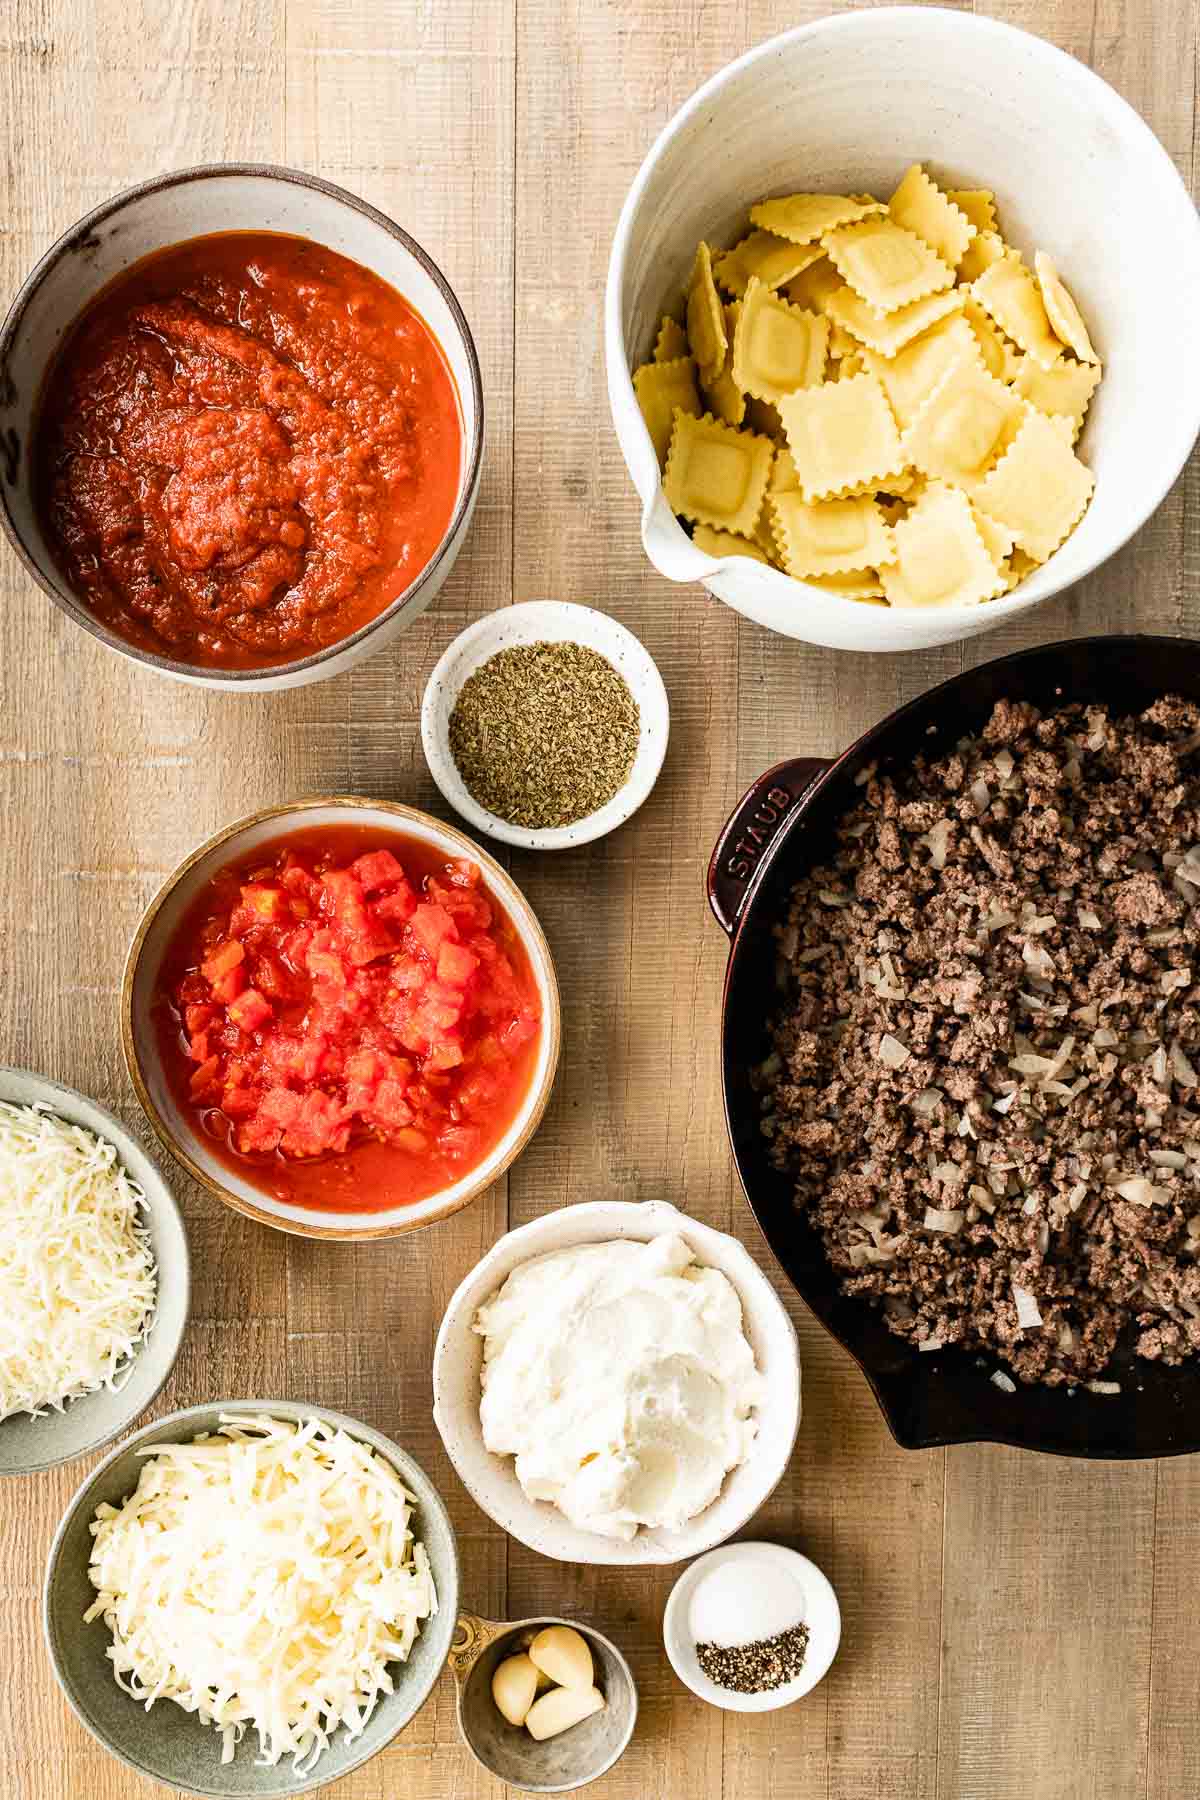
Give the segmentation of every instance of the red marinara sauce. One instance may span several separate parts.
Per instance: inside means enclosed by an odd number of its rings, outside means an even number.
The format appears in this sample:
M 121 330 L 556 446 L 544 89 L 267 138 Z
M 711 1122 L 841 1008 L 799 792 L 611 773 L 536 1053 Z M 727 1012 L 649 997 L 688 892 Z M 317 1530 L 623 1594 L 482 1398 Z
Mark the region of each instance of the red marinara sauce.
M 286 836 L 223 869 L 186 913 L 165 955 L 157 982 L 156 1015 L 163 1065 L 181 1108 L 195 1118 L 224 1161 L 282 1201 L 336 1210 L 372 1211 L 419 1200 L 461 1178 L 499 1142 L 529 1091 L 542 1024 L 538 989 L 526 951 L 506 912 L 486 888 L 477 864 L 452 860 L 413 838 L 347 825 Z
M 46 538 L 71 589 L 106 626 L 137 646 L 205 667 L 256 668 L 298 660 L 353 633 L 384 610 L 433 559 L 452 517 L 458 492 L 463 435 L 455 382 L 437 340 L 413 308 L 380 277 L 335 252 L 297 237 L 257 232 L 219 234 L 179 243 L 132 266 L 107 286 L 76 322 L 47 375 L 34 445 L 37 504 Z

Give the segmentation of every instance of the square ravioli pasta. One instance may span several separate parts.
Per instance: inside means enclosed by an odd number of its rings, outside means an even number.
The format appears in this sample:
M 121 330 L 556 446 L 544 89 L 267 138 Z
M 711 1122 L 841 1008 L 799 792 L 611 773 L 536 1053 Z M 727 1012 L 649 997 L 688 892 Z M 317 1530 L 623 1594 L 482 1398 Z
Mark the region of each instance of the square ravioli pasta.
M 990 187 L 956 186 L 915 162 L 899 166 L 875 193 L 824 194 L 806 189 L 754 199 L 735 228 L 698 244 L 682 298 L 647 334 L 647 361 L 634 374 L 635 389 L 672 509 L 705 554 L 766 565 L 810 589 L 811 604 L 856 602 L 906 607 L 982 605 L 1011 592 L 1061 546 L 1090 504 L 1094 479 L 1075 448 L 1104 371 L 1083 311 L 1044 248 L 1027 258 L 1004 237 L 1004 199 Z

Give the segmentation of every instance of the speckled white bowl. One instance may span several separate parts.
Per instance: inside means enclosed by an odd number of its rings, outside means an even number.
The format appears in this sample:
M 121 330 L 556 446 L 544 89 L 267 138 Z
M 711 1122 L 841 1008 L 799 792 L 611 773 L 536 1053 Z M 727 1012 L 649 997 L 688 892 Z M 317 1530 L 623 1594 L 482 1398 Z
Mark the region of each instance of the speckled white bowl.
M 449 1302 L 437 1337 L 433 1369 L 435 1423 L 457 1472 L 480 1507 L 510 1535 L 542 1555 L 567 1562 L 624 1566 L 671 1564 L 701 1554 L 743 1527 L 776 1488 L 791 1458 L 801 1415 L 800 1359 L 794 1326 L 770 1281 L 735 1238 L 690 1218 L 668 1203 L 593 1202 L 564 1207 L 503 1236 L 462 1283 Z M 479 1414 L 484 1340 L 471 1328 L 479 1306 L 496 1292 L 514 1269 L 535 1257 L 580 1245 L 626 1238 L 643 1242 L 676 1231 L 693 1247 L 699 1261 L 726 1274 L 742 1301 L 744 1327 L 766 1386 L 766 1398 L 757 1410 L 758 1434 L 748 1460 L 728 1476 L 717 1500 L 678 1532 L 641 1530 L 630 1543 L 576 1529 L 554 1505 L 530 1500 L 522 1490 L 511 1459 L 495 1456 L 485 1448 Z
M 808 1558 L 786 1546 L 767 1542 L 742 1541 L 713 1550 L 689 1566 L 673 1587 L 664 1615 L 663 1632 L 667 1656 L 680 1680 L 701 1699 L 724 1710 L 743 1712 L 771 1712 L 794 1703 L 818 1685 L 832 1664 L 841 1640 L 841 1616 L 836 1594 L 823 1572 Z M 794 1583 L 797 1595 L 796 1622 L 808 1625 L 810 1635 L 802 1670 L 793 1680 L 776 1689 L 744 1694 L 718 1685 L 707 1676 L 699 1664 L 689 1618 L 692 1601 L 702 1581 L 720 1567 L 730 1565 L 746 1570 L 755 1563 L 766 1564 L 777 1584 Z
M 865 651 L 907 651 L 949 643 L 1005 625 L 1098 568 L 1146 521 L 1177 477 L 1200 427 L 1200 230 L 1195 207 L 1167 152 L 1132 107 L 1085 65 L 1040 38 L 994 19 L 938 6 L 831 8 L 828 15 L 760 44 L 712 76 L 667 123 L 634 179 L 616 228 L 607 281 L 605 332 L 609 395 L 618 439 L 640 501 L 643 544 L 651 563 L 673 581 L 702 583 L 728 606 L 774 631 L 815 644 Z M 915 159 L 951 185 L 994 188 L 1006 236 L 1030 259 L 1039 246 L 1051 253 L 1082 308 L 1106 370 L 1081 438 L 1080 455 L 1097 476 L 1093 504 L 1063 546 L 1008 597 L 973 607 L 882 608 L 840 599 L 743 557 L 710 558 L 691 542 L 662 496 L 657 459 L 637 404 L 630 371 L 649 356 L 662 312 L 676 305 L 700 238 L 722 247 L 740 235 L 751 202 L 797 189 L 888 194 Z M 1171 279 L 1163 283 L 1161 246 L 1170 244 Z
M 469 824 L 499 840 L 525 849 L 566 850 L 602 837 L 624 823 L 646 800 L 663 765 L 669 734 L 669 701 L 659 671 L 641 642 L 618 621 L 595 609 L 567 602 L 531 601 L 493 612 L 466 629 L 451 644 L 431 673 L 424 695 L 421 720 L 423 746 L 430 770 L 442 795 Z M 533 830 L 510 824 L 481 806 L 466 789 L 449 748 L 449 722 L 461 689 L 470 676 L 499 651 L 524 643 L 573 641 L 598 651 L 617 669 L 627 683 L 641 713 L 641 737 L 633 765 L 623 786 L 606 805 L 569 826 Z

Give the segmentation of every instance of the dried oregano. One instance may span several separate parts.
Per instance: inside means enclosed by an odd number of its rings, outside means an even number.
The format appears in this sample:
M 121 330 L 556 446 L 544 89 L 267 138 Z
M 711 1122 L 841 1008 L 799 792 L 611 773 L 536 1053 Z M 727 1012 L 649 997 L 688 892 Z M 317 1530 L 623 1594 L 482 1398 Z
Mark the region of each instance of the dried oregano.
M 605 656 L 578 643 L 541 641 L 500 650 L 478 669 L 462 687 L 449 721 L 449 748 L 465 785 L 477 803 L 508 823 L 532 830 L 570 825 L 601 808 L 620 790 L 632 767 L 640 736 L 640 713 L 626 682 Z

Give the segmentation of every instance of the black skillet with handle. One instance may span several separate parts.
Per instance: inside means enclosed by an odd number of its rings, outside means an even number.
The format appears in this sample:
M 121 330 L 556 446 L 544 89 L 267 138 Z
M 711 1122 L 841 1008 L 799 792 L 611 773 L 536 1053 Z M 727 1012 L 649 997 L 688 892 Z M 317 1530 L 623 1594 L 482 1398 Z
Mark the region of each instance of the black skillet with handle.
M 1044 711 L 1069 702 L 1103 703 L 1118 713 L 1136 713 L 1167 692 L 1200 702 L 1200 644 L 1188 639 L 1129 635 L 1075 640 L 1017 653 L 964 672 L 892 714 L 835 760 L 798 758 L 773 766 L 748 791 L 726 824 L 712 857 L 707 881 L 712 910 L 731 940 L 723 1007 L 723 1083 L 728 1126 L 741 1182 L 766 1240 L 799 1295 L 864 1371 L 896 1441 L 909 1448 L 987 1440 L 1063 1455 L 1110 1459 L 1158 1457 L 1200 1450 L 1200 1358 L 1173 1369 L 1120 1352 L 1106 1375 L 1122 1383 L 1116 1395 L 1032 1385 L 1007 1394 L 989 1379 L 998 1359 L 958 1349 L 922 1354 L 888 1331 L 880 1314 L 862 1299 L 843 1295 L 817 1236 L 793 1203 L 790 1180 L 770 1164 L 759 1126 L 760 1104 L 749 1077 L 769 1052 L 768 1021 L 777 999 L 773 924 L 784 915 L 791 886 L 829 847 L 832 826 L 856 803 L 855 776 L 870 763 L 902 770 L 919 750 L 935 756 L 983 727 L 997 699 L 1028 699 Z

